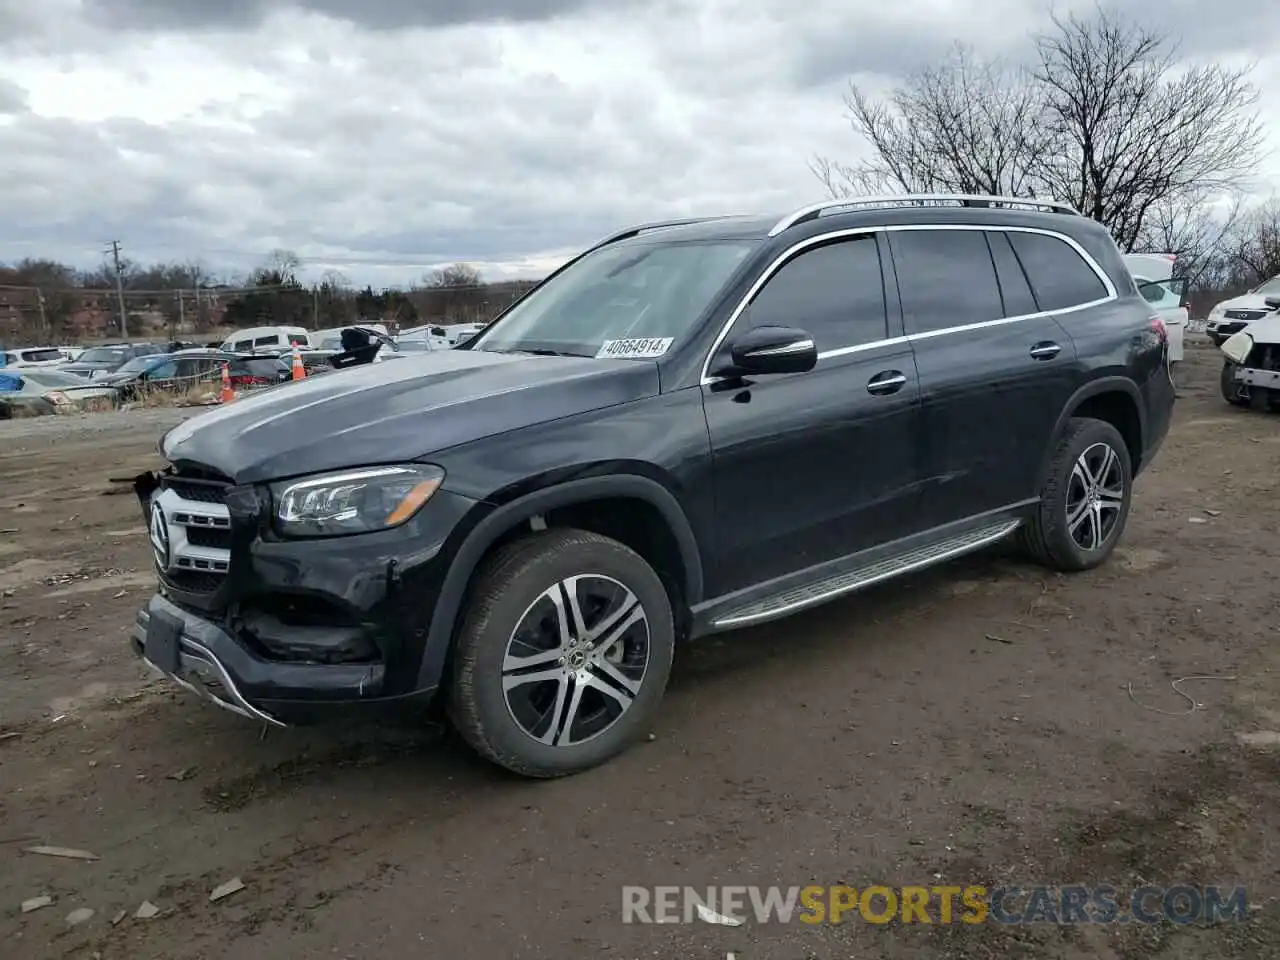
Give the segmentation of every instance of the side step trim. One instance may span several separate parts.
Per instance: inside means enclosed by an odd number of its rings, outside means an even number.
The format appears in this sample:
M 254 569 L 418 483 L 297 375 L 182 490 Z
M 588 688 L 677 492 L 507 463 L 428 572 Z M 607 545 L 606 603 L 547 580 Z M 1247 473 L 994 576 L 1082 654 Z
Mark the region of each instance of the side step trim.
M 732 611 L 712 622 L 715 629 L 725 629 L 758 623 L 786 616 L 892 578 L 922 569 L 982 548 L 1005 537 L 1021 525 L 1021 519 L 1003 520 L 921 547 L 801 586 Z

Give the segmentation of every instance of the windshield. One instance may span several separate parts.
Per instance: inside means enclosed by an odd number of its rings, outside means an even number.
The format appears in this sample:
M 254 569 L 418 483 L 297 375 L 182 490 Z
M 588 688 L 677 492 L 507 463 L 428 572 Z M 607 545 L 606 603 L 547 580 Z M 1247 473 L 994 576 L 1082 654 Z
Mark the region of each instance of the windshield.
M 756 247 L 756 242 L 721 240 L 656 244 L 621 243 L 592 252 L 524 297 L 506 315 L 473 343 L 471 349 L 498 352 L 540 352 L 595 357 L 607 341 L 645 341 L 645 349 L 632 355 L 652 358 L 669 349 L 670 343 L 681 339 L 741 262 Z
M 1280 275 L 1269 280 L 1262 284 L 1252 292 L 1265 295 L 1273 295 L 1280 294 Z
M 92 348 L 80 355 L 77 362 L 102 363 L 116 363 L 125 358 L 125 349 L 117 348 Z

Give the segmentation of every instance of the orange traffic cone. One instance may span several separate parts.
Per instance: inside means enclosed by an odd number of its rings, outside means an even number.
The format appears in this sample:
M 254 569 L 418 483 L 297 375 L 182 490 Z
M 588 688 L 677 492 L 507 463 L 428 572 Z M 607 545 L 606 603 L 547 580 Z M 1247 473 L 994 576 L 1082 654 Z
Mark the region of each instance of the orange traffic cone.
M 297 381 L 306 377 L 306 372 L 300 354 L 295 344 L 292 354 L 292 380 Z
M 224 363 L 221 375 L 221 382 L 220 403 L 227 403 L 233 402 L 236 398 L 234 391 L 231 384 L 229 372 L 229 364 Z

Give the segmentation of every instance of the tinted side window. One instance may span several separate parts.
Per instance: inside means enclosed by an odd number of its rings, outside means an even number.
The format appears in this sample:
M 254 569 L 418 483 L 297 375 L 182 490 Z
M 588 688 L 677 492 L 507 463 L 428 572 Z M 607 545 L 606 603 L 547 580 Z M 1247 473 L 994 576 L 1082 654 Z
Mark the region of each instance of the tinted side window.
M 975 230 L 906 230 L 892 233 L 891 242 L 907 334 L 919 333 L 1000 319 L 1004 313 L 991 255 L 983 232 Z
M 246 351 L 251 350 L 253 344 L 252 340 L 240 340 L 242 341 L 236 341 L 232 346 L 233 351 Z
M 1103 299 L 1107 296 L 1107 290 L 1100 278 L 1072 247 L 1062 240 L 1050 235 L 1010 231 L 1007 235 L 1030 282 L 1041 309 L 1048 311 L 1060 310 Z
M 253 347 L 268 346 L 273 346 L 278 344 L 279 340 L 278 334 L 256 338 L 253 342 Z
M 879 254 L 874 236 L 865 236 L 837 242 L 803 252 L 782 266 L 769 280 L 750 305 L 741 320 L 751 327 L 777 325 L 800 328 L 811 334 L 819 352 L 874 342 L 886 337 L 886 308 Z
M 1039 309 L 1025 275 L 1008 239 L 1004 233 L 990 232 L 987 237 L 996 269 L 1003 301 L 1005 317 L 1015 317 L 1038 313 Z

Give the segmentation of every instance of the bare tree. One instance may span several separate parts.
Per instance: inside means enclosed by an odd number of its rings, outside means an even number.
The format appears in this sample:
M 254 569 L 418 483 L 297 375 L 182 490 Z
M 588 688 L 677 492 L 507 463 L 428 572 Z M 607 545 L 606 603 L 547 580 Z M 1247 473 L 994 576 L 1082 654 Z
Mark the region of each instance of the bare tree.
M 821 157 L 811 165 L 833 196 L 876 192 L 886 186 L 908 192 L 933 191 L 1053 196 L 1108 226 L 1123 249 L 1130 250 L 1145 237 L 1146 219 L 1172 204 L 1202 201 L 1210 194 L 1241 189 L 1260 161 L 1263 133 L 1255 108 L 1258 97 L 1247 68 L 1184 65 L 1166 36 L 1097 7 L 1089 16 L 1053 17 L 1051 30 L 1035 38 L 1036 67 L 1026 70 L 982 59 L 961 47 L 945 63 L 915 71 L 882 102 L 853 84 L 845 100 L 852 128 L 871 149 L 871 159 L 849 166 Z
M 1176 46 L 1165 35 L 1097 7 L 1090 17 L 1052 17 L 1053 29 L 1035 40 L 1040 61 L 1033 78 L 1043 87 L 1047 120 L 1058 149 L 1042 155 L 1040 177 L 1051 194 L 1108 226 L 1123 250 L 1133 248 L 1153 207 L 1159 204 L 1242 187 L 1256 168 L 1264 135 L 1255 108 L 1259 93 L 1248 80 L 1252 69 L 1181 64 Z
M 301 265 L 301 260 L 295 252 L 284 249 L 275 249 L 270 252 L 265 259 L 263 269 L 279 278 L 278 282 L 287 283 L 295 282 L 298 270 Z
M 1273 198 L 1242 215 L 1225 242 L 1225 258 L 1238 272 L 1238 282 L 1253 285 L 1276 276 L 1280 274 L 1280 200 Z
M 1218 203 L 1215 195 L 1206 195 L 1199 198 L 1169 198 L 1154 204 L 1150 209 L 1133 250 L 1175 254 L 1177 275 L 1185 278 L 1190 288 L 1198 288 L 1205 282 L 1213 283 L 1220 268 L 1224 243 L 1232 235 L 1244 211 L 1243 198 L 1238 194 L 1224 199 L 1226 204 Z
M 908 192 L 950 192 L 1019 195 L 1031 189 L 1043 152 L 1049 148 L 1041 131 L 1042 105 L 1026 72 L 998 61 L 985 63 L 968 47 L 957 45 L 946 62 L 917 71 L 884 102 L 876 99 L 852 82 L 845 98 L 846 116 L 854 129 L 873 149 L 873 158 L 852 166 L 819 156 L 811 167 L 833 197 L 898 190 Z
M 464 263 L 455 263 L 434 271 L 424 277 L 424 282 L 428 287 L 453 289 L 453 290 L 479 287 L 482 283 L 482 277 L 480 271 L 472 265 Z

